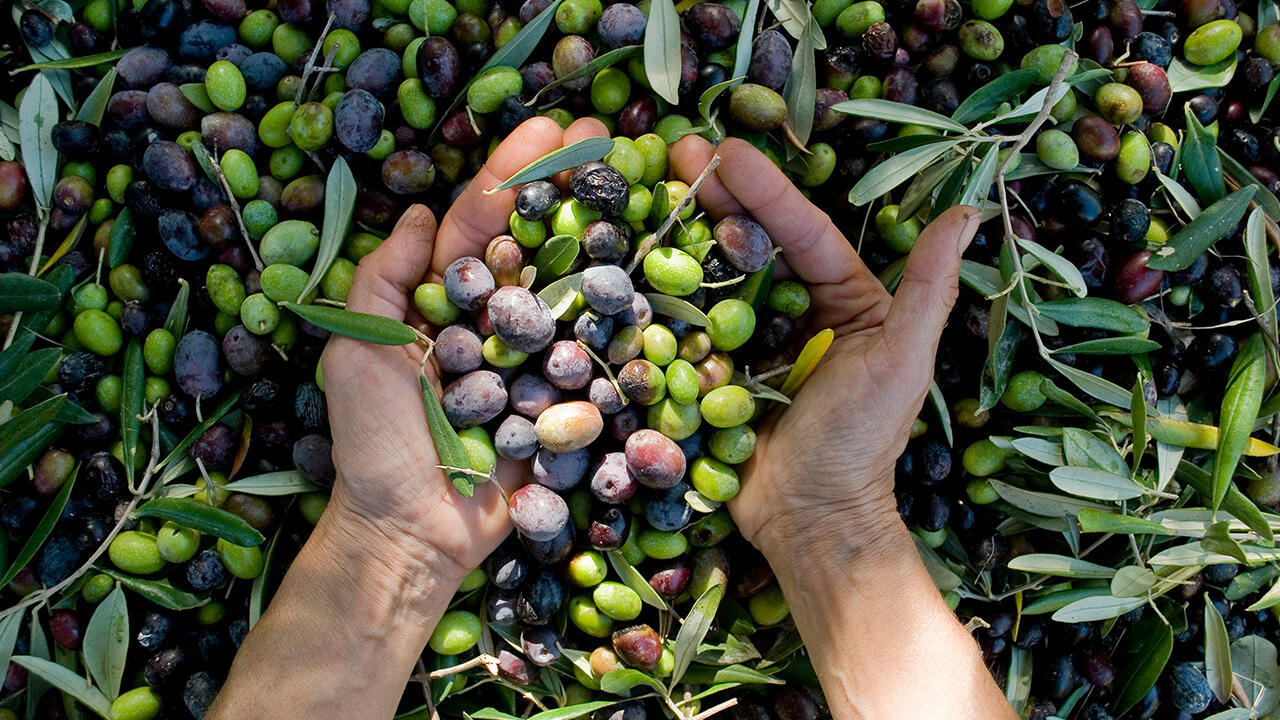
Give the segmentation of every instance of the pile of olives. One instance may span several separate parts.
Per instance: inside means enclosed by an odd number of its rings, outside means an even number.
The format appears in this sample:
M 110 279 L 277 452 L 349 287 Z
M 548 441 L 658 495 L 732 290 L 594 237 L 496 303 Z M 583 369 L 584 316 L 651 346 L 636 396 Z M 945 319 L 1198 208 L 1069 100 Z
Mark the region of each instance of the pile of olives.
M 38 274 L 62 294 L 56 309 L 0 308 L 0 369 L 0 419 L 15 418 L 62 393 L 69 401 L 9 469 L 0 466 L 0 573 L 14 564 L 0 611 L 60 589 L 22 617 L 13 654 L 74 658 L 92 615 L 122 582 L 133 630 L 118 718 L 202 716 L 233 654 L 321 511 L 334 473 L 318 359 L 329 333 L 280 308 L 280 302 L 344 303 L 357 262 L 377 246 L 410 202 L 442 214 L 501 139 L 528 117 L 599 118 L 615 141 L 604 163 L 579 170 L 590 190 L 526 183 L 507 235 L 414 294 L 418 310 L 441 330 L 431 356 L 448 381 L 444 409 L 479 467 L 499 456 L 528 459 L 539 482 L 513 497 L 515 538 L 470 578 L 427 659 L 446 667 L 490 624 L 509 644 L 499 651 L 504 682 L 542 690 L 572 664 L 559 705 L 597 698 L 593 681 L 618 664 L 664 672 L 663 629 L 640 611 L 619 559 L 636 568 L 665 602 L 693 599 L 717 576 L 730 581 L 716 632 L 750 624 L 759 648 L 796 646 L 769 568 L 737 534 L 719 503 L 732 496 L 773 380 L 752 381 L 789 361 L 762 351 L 799 341 L 807 295 L 794 283 L 761 284 L 773 258 L 767 236 L 747 217 L 710 222 L 689 205 L 665 243 L 635 260 L 647 236 L 689 188 L 667 178 L 666 145 L 687 134 L 745 137 L 771 158 L 856 242 L 863 259 L 890 284 L 930 211 L 902 218 L 903 188 L 859 207 L 849 189 L 891 156 L 874 143 L 926 141 L 938 128 L 846 112 L 845 100 L 884 99 L 949 116 L 977 91 L 1023 69 L 1037 78 L 976 122 L 988 136 L 1016 137 L 1027 125 L 988 121 L 1048 85 L 1070 47 L 1080 56 L 1067 77 L 1104 68 L 1108 76 L 1070 85 L 1027 145 L 1008 187 L 1013 234 L 1056 250 L 1076 267 L 1089 294 L 1141 309 L 1160 348 L 1128 357 L 1055 351 L 1056 362 L 1131 388 L 1140 375 L 1150 403 L 1177 401 L 1210 425 L 1240 347 L 1257 326 L 1241 221 L 1185 269 L 1164 272 L 1147 266 L 1196 213 L 1167 190 L 1167 178 L 1200 195 L 1183 170 L 1191 125 L 1203 126 L 1231 186 L 1254 183 L 1259 206 L 1280 189 L 1280 124 L 1272 104 L 1280 55 L 1280 26 L 1272 0 L 850 0 L 679 2 L 679 75 L 674 99 L 656 94 L 644 52 L 651 3 L 590 0 L 164 0 L 4 1 L 15 26 L 0 43 L 0 273 Z M 986 593 L 945 593 L 961 617 L 984 619 L 976 636 L 998 681 L 1028 652 L 1037 663 L 1026 715 L 1113 718 L 1125 635 L 1138 611 L 1110 623 L 1059 623 L 1023 612 L 1008 591 L 1042 580 L 1035 592 L 1073 589 L 1005 568 L 1018 555 L 1065 551 L 1060 532 L 1018 525 L 992 481 L 1026 482 L 1028 464 L 996 443 L 1015 429 L 1058 422 L 1044 380 L 1076 392 L 1026 338 L 1009 356 L 1008 380 L 993 408 L 981 391 L 993 319 L 991 292 L 970 273 L 940 348 L 935 378 L 947 421 L 926 410 L 898 466 L 899 513 L 926 546 L 985 578 Z M 252 547 L 129 511 L 156 433 L 164 455 L 191 439 L 153 481 L 238 517 L 270 541 Z M 1193 617 L 1210 597 L 1234 641 L 1250 634 L 1277 640 L 1272 613 L 1246 609 L 1270 585 L 1260 568 L 1208 565 L 1174 594 Z M 1130 716 L 1202 717 L 1222 710 L 1201 670 L 1205 632 L 1195 618 L 1177 627 L 1173 660 Z M 801 650 L 786 656 L 785 686 L 742 691 L 732 715 L 807 720 L 826 713 Z M 46 142 L 57 169 L 46 198 L 18 116 L 39 72 L 58 95 L 58 120 Z M 358 179 L 352 222 L 333 261 L 319 261 L 329 171 L 341 156 Z M 63 717 L 63 699 L 9 664 L 0 711 Z M 1003 218 L 989 214 L 965 259 L 998 272 L 1010 268 Z M 1280 508 L 1280 477 L 1268 459 L 1240 486 L 1260 507 Z M 139 346 L 143 442 L 122 424 Z M 574 267 L 542 268 L 537 250 L 570 235 L 579 250 Z M 1045 351 L 1110 337 L 1105 331 L 1062 324 Z M 465 711 L 499 703 L 482 691 L 451 698 Z M 645 702 L 602 710 L 631 719 L 663 710 Z M 14 72 L 32 63 L 70 58 L 69 67 Z M 467 681 L 459 675 L 434 689 L 452 694 Z M 406 713 L 421 706 L 420 692 L 405 694 Z M 1280 293 L 1280 266 L 1264 273 Z M 1037 285 L 1047 301 L 1066 289 Z

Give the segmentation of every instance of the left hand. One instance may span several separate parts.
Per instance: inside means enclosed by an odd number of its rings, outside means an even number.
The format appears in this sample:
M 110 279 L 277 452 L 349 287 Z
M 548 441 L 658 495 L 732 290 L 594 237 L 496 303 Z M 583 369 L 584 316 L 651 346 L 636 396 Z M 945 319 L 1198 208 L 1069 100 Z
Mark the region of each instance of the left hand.
M 477 485 L 474 498 L 460 497 L 441 470 L 423 410 L 418 379 L 424 350 L 415 344 L 400 347 L 378 346 L 334 335 L 323 354 L 322 363 L 333 438 L 333 460 L 338 474 L 330 505 L 361 534 L 372 530 L 384 545 L 422 560 L 439 556 L 444 562 L 440 570 L 459 580 L 503 541 L 511 527 L 503 494 L 489 483 Z M 411 206 L 382 245 L 359 262 L 346 305 L 349 310 L 385 316 L 428 330 L 425 322 L 411 305 L 411 294 L 424 279 L 438 279 L 451 261 L 464 256 L 482 256 L 491 238 L 506 233 L 516 191 L 512 189 L 490 195 L 483 194 L 533 160 L 568 143 L 606 132 L 598 121 L 582 120 L 564 132 L 553 120 L 536 117 L 523 124 L 503 142 L 445 215 L 438 229 L 431 212 L 421 205 Z M 522 464 L 499 459 L 497 480 L 509 493 L 525 481 Z M 439 381 L 429 364 L 427 374 L 438 387 Z

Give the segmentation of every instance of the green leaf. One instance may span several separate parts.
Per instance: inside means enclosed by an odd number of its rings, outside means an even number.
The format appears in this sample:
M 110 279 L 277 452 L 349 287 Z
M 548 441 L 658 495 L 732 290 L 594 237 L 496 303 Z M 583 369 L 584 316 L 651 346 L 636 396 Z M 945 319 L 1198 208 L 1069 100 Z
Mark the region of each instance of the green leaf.
M 1088 291 L 1083 278 L 1078 268 L 1072 262 L 1031 240 L 1017 238 L 1018 244 L 1044 265 L 1055 275 L 1065 283 L 1080 298 L 1084 298 Z
M 1255 612 L 1273 607 L 1280 603 L 1280 580 L 1278 580 L 1265 594 L 1247 608 L 1248 612 Z
M 735 59 L 731 75 L 733 79 L 725 82 L 736 86 L 748 72 L 751 59 L 759 9 L 761 0 L 749 0 L 741 24 L 735 52 Z M 707 113 L 703 113 L 704 120 Z
M 430 382 L 424 372 L 419 372 L 419 379 L 426 417 L 434 446 L 441 465 L 453 468 L 471 468 L 471 459 L 456 432 L 449 422 Z M 474 479 L 468 474 L 455 469 L 445 471 L 457 491 L 465 497 L 471 497 L 473 492 Z
M 1110 584 L 1111 594 L 1116 597 L 1145 597 L 1160 580 L 1151 570 L 1138 566 L 1125 566 L 1118 569 Z
M 1184 110 L 1186 133 L 1183 143 L 1179 148 L 1180 166 L 1199 198 L 1206 203 L 1217 203 L 1226 193 L 1221 165 L 1215 144 L 1216 139 L 1199 121 L 1192 112 L 1188 103 Z
M 216 161 L 206 147 L 198 139 L 191 144 L 189 149 L 197 163 L 201 168 L 208 179 L 216 185 L 220 187 L 220 182 L 218 174 L 214 169 Z
M 639 571 L 627 561 L 620 551 L 615 550 L 607 552 L 608 560 L 614 571 L 625 584 L 638 594 L 644 603 L 664 612 L 669 606 L 657 593 Z
M 35 557 L 56 525 L 67 502 L 78 475 L 78 466 L 67 479 L 33 530 L 31 530 L 20 551 L 13 558 L 8 568 L 0 579 L 0 586 L 5 586 Z
M 1136 483 L 1126 474 L 1117 474 L 1093 468 L 1065 466 L 1053 469 L 1050 473 L 1050 481 L 1060 490 L 1082 497 L 1110 501 L 1126 500 L 1141 497 L 1144 493 L 1143 488 Z
M 711 322 L 705 313 L 685 300 L 660 293 L 645 293 L 645 297 L 649 302 L 655 314 L 670 317 L 700 327 L 705 327 Z
M 168 465 L 175 460 L 184 456 L 186 452 L 204 432 L 214 425 L 228 412 L 235 407 L 240 395 L 240 390 L 231 394 L 216 407 L 212 413 L 207 413 L 203 421 L 193 428 L 156 467 L 157 470 Z
M 26 399 L 39 386 L 58 363 L 62 352 L 57 348 L 44 348 L 22 356 L 14 368 L 0 373 L 0 402 L 11 401 L 16 404 Z M 25 345 L 29 347 L 34 336 L 26 334 L 28 339 Z
M 1042 553 L 1033 553 L 1019 556 L 1009 561 L 1008 568 L 1014 570 L 1062 577 L 1108 579 L 1115 575 L 1115 569 L 1075 558 L 1066 556 Z
M 1113 337 L 1086 341 L 1060 347 L 1050 351 L 1056 354 L 1105 355 L 1113 356 L 1118 355 L 1136 355 L 1157 350 L 1161 347 L 1159 343 L 1144 338 L 1132 337 Z
M 991 318 L 1000 320 L 996 325 L 996 332 L 988 332 L 989 342 L 988 354 L 983 366 L 983 372 L 980 378 L 980 409 L 984 411 L 994 408 L 1007 387 L 1017 350 L 1025 335 L 1024 326 L 1014 323 L 1004 322 L 1008 305 L 1008 295 L 997 298 L 992 307 L 998 312 L 993 312 Z
M 1232 555 L 1212 550 L 1206 547 L 1199 540 L 1169 548 L 1149 558 L 1147 563 L 1152 566 L 1165 566 L 1186 567 L 1198 565 L 1231 564 L 1238 562 L 1238 558 Z M 1280 552 L 1274 548 L 1263 548 L 1252 545 L 1245 546 L 1241 545 L 1247 563 L 1269 562 L 1280 559 Z
M 646 76 L 653 91 L 660 97 L 673 105 L 679 105 L 678 91 L 681 76 L 682 50 L 680 43 L 680 23 L 672 0 L 653 0 L 650 4 L 643 42 L 643 57 Z
M 1231 694 L 1233 677 L 1228 634 L 1224 620 L 1206 593 L 1202 598 L 1204 605 L 1204 627 L 1205 673 L 1211 688 L 1218 701 L 1225 703 Z
M 1123 388 L 1103 378 L 1049 358 L 1048 362 L 1056 370 L 1064 375 L 1070 382 L 1089 395 L 1105 403 L 1125 407 L 1130 399 L 1130 393 Z
M 998 480 L 991 480 L 992 487 L 1005 502 L 1030 514 L 1051 517 L 1073 516 L 1085 509 L 1105 511 L 1111 510 L 1106 506 L 1065 496 L 1029 490 L 1017 487 Z
M 573 720 L 584 715 L 590 714 L 596 711 L 616 704 L 616 701 L 591 701 L 558 708 L 554 708 L 531 715 L 527 720 Z
M 1077 519 L 1082 533 L 1094 533 L 1141 534 L 1165 536 L 1172 535 L 1172 532 L 1159 523 L 1139 517 L 1092 509 L 1083 509 L 1078 512 Z
M 606 673 L 600 680 L 601 690 L 608 693 L 622 695 L 628 694 L 632 688 L 642 685 L 646 686 L 665 696 L 666 690 L 660 681 L 638 670 L 627 668 L 619 668 Z
M 261 496 L 282 496 L 320 491 L 322 488 L 309 481 L 298 470 L 290 470 L 267 473 L 240 479 L 224 485 L 223 490 L 229 493 L 233 492 Z
M 1108 595 L 1100 595 L 1076 600 L 1053 613 L 1052 619 L 1062 623 L 1090 622 L 1109 619 L 1123 615 L 1145 604 L 1145 598 L 1118 598 Z
M 0 273 L 0 312 L 9 313 L 16 311 L 34 311 L 54 309 L 60 305 L 61 294 L 58 288 L 47 281 L 19 272 Z
M 143 359 L 142 339 L 132 338 L 125 348 L 122 376 L 121 402 L 119 412 L 121 439 L 121 448 L 127 483 L 132 489 L 135 473 L 135 458 L 137 457 L 141 422 L 140 417 L 143 411 L 145 382 L 145 369 Z
M 413 329 L 404 323 L 386 317 L 320 305 L 302 305 L 295 303 L 285 302 L 284 307 L 299 316 L 317 326 L 339 335 L 370 343 L 393 346 L 409 344 L 416 341 L 417 336 Z
M 1020 716 L 1025 708 L 1031 694 L 1033 658 L 1031 651 L 1025 648 L 1014 646 L 1010 654 L 1009 668 L 1006 675 L 1005 692 L 1006 698 L 1012 708 Z
M 1208 66 L 1197 66 L 1175 56 L 1168 69 L 1167 76 L 1171 91 L 1177 93 L 1206 88 L 1224 87 L 1230 82 L 1237 68 L 1237 63 L 1234 53 L 1230 57 Z
M 206 598 L 175 588 L 168 580 L 149 580 L 134 577 L 105 566 L 95 566 L 96 571 L 106 574 L 122 584 L 127 589 L 156 604 L 171 610 L 180 611 L 192 609 L 204 603 Z
M 1114 707 L 1118 717 L 1142 700 L 1159 679 L 1172 653 L 1173 645 L 1173 632 L 1171 627 L 1153 613 L 1149 613 L 1127 634 L 1124 646 L 1125 654 L 1131 658 L 1120 670 L 1114 685 Z
M 560 278 L 550 283 L 537 294 L 550 307 L 552 317 L 558 318 L 565 314 L 572 306 L 581 288 L 583 278 L 581 273 L 574 274 Z
M 1256 188 L 1253 200 L 1269 215 L 1274 219 L 1280 220 L 1280 199 L 1244 166 L 1229 154 L 1218 147 L 1219 158 L 1226 176 L 1234 180 L 1242 187 L 1248 185 Z
M 1021 153 L 1017 167 L 1007 172 L 1005 176 L 1006 181 L 1010 181 L 1046 175 L 1064 175 L 1064 171 L 1046 165 L 1033 153 Z M 1071 175 L 1083 174 L 1085 175 L 1100 174 L 1100 169 L 1083 165 L 1079 165 L 1065 172 Z
M 713 85 L 702 92 L 698 105 L 699 113 L 707 127 L 713 129 L 719 137 L 724 137 L 723 123 L 719 122 L 714 116 L 713 110 L 716 101 L 724 92 L 741 83 L 745 76 L 740 74 L 732 78 Z
M 838 103 L 831 107 L 832 111 L 845 114 L 876 119 L 881 121 L 924 126 L 950 132 L 965 133 L 969 129 L 964 125 L 938 113 L 903 103 L 879 99 L 853 99 Z
M 164 328 L 172 334 L 176 340 L 180 340 L 185 333 L 187 322 L 190 287 L 189 283 L 184 279 L 180 278 L 178 291 L 166 317 Z
M 1003 74 L 977 89 L 959 105 L 951 117 L 959 124 L 967 125 L 982 118 L 995 110 L 1004 102 L 1012 102 L 1015 98 L 1034 84 L 1039 75 L 1038 71 L 1031 69 L 1024 69 Z
M 12 657 L 11 661 L 25 668 L 30 672 L 38 676 L 63 692 L 71 696 L 105 720 L 111 720 L 111 703 L 103 693 L 89 684 L 88 680 L 69 669 L 52 661 L 29 655 Z
M 954 440 L 950 412 L 949 408 L 941 389 L 935 380 L 930 385 L 928 396 L 938 416 L 948 446 L 954 446 Z
M 548 153 L 529 163 L 496 187 L 483 191 L 487 194 L 495 193 L 515 186 L 549 177 L 565 170 L 569 170 L 587 162 L 601 160 L 613 149 L 613 141 L 606 137 L 590 137 Z
M 536 281 L 540 283 L 547 282 L 564 274 L 572 267 L 579 254 L 581 245 L 577 238 L 570 234 L 560 234 L 552 237 L 545 241 L 535 254 L 532 264 L 537 272 Z
M 1232 477 L 1248 442 L 1260 407 L 1266 384 L 1267 364 L 1262 334 L 1258 333 L 1249 338 L 1241 348 L 1234 362 L 1229 376 L 1220 411 L 1220 431 L 1213 469 L 1213 507 L 1217 508 L 1226 494 L 1228 485 L 1232 484 Z
M 1010 446 L 1022 455 L 1045 464 L 1055 466 L 1062 465 L 1066 462 L 1061 444 L 1042 438 L 1032 437 L 1030 438 L 1018 438 L 1009 442 Z
M 827 43 L 820 27 L 817 22 L 810 22 L 811 14 L 809 6 L 804 0 L 766 0 L 767 6 L 788 33 L 798 40 L 805 34 L 810 34 L 810 45 L 817 50 L 826 50 Z
M 724 584 L 714 584 L 703 593 L 689 610 L 677 635 L 674 648 L 674 668 L 671 676 L 670 687 L 674 688 L 682 679 L 712 623 L 725 590 Z
M 954 142 L 954 138 L 941 135 L 927 134 L 901 136 L 875 142 L 866 146 L 866 151 L 878 153 L 894 153 L 917 148 L 927 145 L 945 142 Z M 915 214 L 908 212 L 899 212 L 903 217 Z M 954 158 L 954 162 L 958 164 L 964 158 Z
M 0 426 L 0 488 L 4 487 L 22 474 L 56 438 L 62 431 L 63 425 L 54 421 L 63 405 L 68 401 L 66 395 L 58 395 L 23 411 Z
M 90 55 L 73 57 L 68 59 L 40 62 L 25 66 L 11 72 L 15 74 L 28 71 L 52 69 L 73 69 L 97 66 L 117 60 L 134 48 L 123 48 Z
M 799 37 L 790 74 L 785 84 L 783 92 L 787 107 L 787 125 L 801 145 L 807 144 L 812 132 L 814 117 L 813 109 L 816 98 L 817 78 L 813 28 L 817 25 L 810 13 L 805 12 L 804 30 Z M 748 27 L 744 25 L 744 33 Z
M 1135 380 L 1130 406 L 1132 421 L 1133 440 L 1132 461 L 1132 475 L 1136 476 L 1150 437 L 1147 432 L 1147 413 L 1148 407 L 1145 401 L 1144 382 L 1144 377 L 1140 374 Z
M 640 54 L 642 50 L 641 45 L 630 45 L 618 48 L 597 56 L 588 63 L 562 76 L 557 77 L 539 90 L 530 100 L 524 103 L 528 107 L 534 106 L 543 95 L 572 81 L 584 77 L 594 77 L 599 71 L 617 64 L 622 61 Z
M 1045 378 L 1041 383 L 1041 391 L 1045 394 L 1047 399 L 1076 414 L 1090 418 L 1096 421 L 1100 421 L 1100 416 L 1091 408 L 1072 394 L 1058 387 L 1052 380 Z
M 52 129 L 60 120 L 58 101 L 52 86 L 43 72 L 34 77 L 20 103 L 22 163 L 28 175 L 31 196 L 39 206 L 46 209 L 50 207 L 52 191 L 57 180 L 58 154 L 52 143 Z
M 18 610 L 12 612 L 0 619 L 0 666 L 8 668 L 10 659 L 14 650 L 25 614 L 25 610 Z
M 229 512 L 197 500 L 185 498 L 157 498 L 142 504 L 133 514 L 138 517 L 154 517 L 175 522 L 180 525 L 220 538 L 237 545 L 249 547 L 260 545 L 265 539 L 262 534 L 242 518 Z
M 1071 465 L 1081 467 L 1090 467 L 1121 475 L 1128 473 L 1128 466 L 1118 452 L 1110 445 L 1089 432 L 1076 428 L 1069 427 L 1063 429 L 1063 451 L 1067 461 Z
M 796 392 L 815 370 L 829 349 L 834 340 L 834 332 L 830 328 L 820 331 L 807 341 L 798 356 L 780 390 L 785 395 L 794 396 Z
M 1051 613 L 1061 609 L 1081 599 L 1092 597 L 1111 597 L 1106 587 L 1093 587 L 1066 590 L 1051 593 L 1024 606 L 1021 614 L 1030 616 L 1041 615 Z
M 122 209 L 110 228 L 107 258 L 108 266 L 114 268 L 126 262 L 137 234 L 131 211 L 127 207 Z
M 1245 186 L 1207 208 L 1195 219 L 1174 235 L 1147 263 L 1148 267 L 1155 270 L 1175 271 L 1185 269 L 1216 242 L 1226 236 L 1243 216 L 1256 190 L 1254 185 Z
M 204 83 L 186 83 L 179 86 L 180 91 L 186 99 L 199 109 L 207 113 L 213 113 L 218 112 L 218 109 L 213 103 L 208 94 L 207 89 Z
M 861 206 L 892 190 L 913 177 L 927 166 L 955 147 L 955 141 L 947 143 L 934 143 L 898 154 L 871 168 L 850 190 L 849 199 L 851 203 Z
M 94 89 L 81 105 L 76 114 L 76 119 L 85 122 L 95 125 L 100 125 L 104 116 L 106 108 L 112 94 L 117 74 L 116 68 L 112 67 L 99 81 Z
M 1273 532 L 1265 516 L 1253 501 L 1237 488 L 1234 483 L 1229 483 L 1226 494 L 1221 503 L 1220 508 L 1242 522 L 1267 542 L 1273 542 Z M 1207 501 L 1212 502 L 1213 496 L 1213 487 L 1212 478 L 1209 472 L 1185 460 L 1178 464 L 1175 475 L 1180 481 L 1192 487 Z
M 263 571 L 252 581 L 248 612 L 248 621 L 250 630 L 257 623 L 261 616 L 266 602 L 265 595 L 268 582 L 270 578 L 283 527 L 276 530 L 266 548 L 263 559 Z
M 334 261 L 337 257 L 351 223 L 357 191 L 356 181 L 346 161 L 340 156 L 335 159 L 327 177 L 324 195 L 324 213 L 320 240 L 315 261 L 307 283 L 298 298 L 299 304 L 318 287 Z
M 1255 105 L 1250 108 L 1250 119 L 1255 124 L 1259 123 L 1264 116 L 1280 88 L 1280 78 L 1273 78 L 1268 87 L 1261 104 Z
M 1187 215 L 1191 219 L 1196 218 L 1203 210 L 1193 195 L 1179 183 L 1160 172 L 1158 168 L 1152 167 L 1159 184 L 1168 192 L 1170 196 Z
M 1275 646 L 1260 635 L 1245 635 L 1231 644 L 1231 657 L 1233 672 L 1244 690 L 1246 704 L 1253 708 L 1254 717 L 1266 717 L 1280 705 L 1280 668 L 1277 664 L 1277 654 Z
M 129 647 L 130 627 L 126 595 L 118 585 L 96 608 L 86 628 L 83 643 L 84 660 L 86 668 L 108 700 L 114 701 L 119 695 Z
M 981 207 L 986 201 L 994 180 L 998 162 L 998 154 L 996 144 L 991 144 L 986 149 L 980 162 L 970 175 L 963 192 L 955 203 L 977 207 Z

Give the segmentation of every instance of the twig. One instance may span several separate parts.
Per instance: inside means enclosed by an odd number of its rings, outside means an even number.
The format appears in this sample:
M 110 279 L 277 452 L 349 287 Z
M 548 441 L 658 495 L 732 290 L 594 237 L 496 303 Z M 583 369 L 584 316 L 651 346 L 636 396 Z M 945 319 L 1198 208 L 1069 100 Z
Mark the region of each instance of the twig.
M 219 162 L 212 156 L 209 163 L 210 168 L 219 181 L 227 197 L 229 203 L 234 212 L 238 228 L 240 229 L 243 239 L 257 270 L 262 271 L 265 267 L 255 248 L 249 232 L 243 221 L 241 209 L 237 200 L 233 193 Z M 214 152 L 218 151 L 215 145 Z
M 325 39 L 336 17 L 336 13 L 330 12 L 325 26 L 319 36 L 319 39 L 313 48 L 303 72 L 294 100 L 295 107 L 300 104 L 303 97 L 308 80 L 315 70 L 315 63 Z M 330 64 L 330 61 L 326 60 L 326 65 Z
M 694 201 L 696 194 L 702 185 L 721 164 L 721 159 L 719 155 L 713 155 L 708 164 L 690 186 L 687 192 L 676 205 L 668 216 L 651 237 L 647 239 L 637 250 L 635 255 L 627 269 L 628 276 L 633 272 L 646 255 L 661 243 L 662 239 L 674 224 L 685 208 Z
M 482 665 L 489 669 L 491 674 L 496 674 L 498 659 L 494 656 L 482 653 L 460 664 L 424 673 L 425 668 L 420 668 L 420 672 L 410 677 L 410 682 L 425 682 L 432 679 L 440 679 L 464 672 Z
M 732 698 L 699 713 L 693 716 L 689 720 L 705 720 L 723 711 L 736 706 L 739 702 L 739 698 Z

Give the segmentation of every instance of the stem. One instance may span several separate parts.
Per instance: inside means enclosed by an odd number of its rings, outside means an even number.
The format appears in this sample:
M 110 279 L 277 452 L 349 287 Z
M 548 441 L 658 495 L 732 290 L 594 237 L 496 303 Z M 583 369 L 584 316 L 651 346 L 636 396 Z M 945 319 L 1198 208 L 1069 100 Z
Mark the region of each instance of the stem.
M 303 72 L 300 83 L 293 102 L 295 107 L 299 105 L 304 95 L 308 80 L 316 69 L 315 63 L 325 39 L 336 17 L 336 13 L 330 12 L 325 26 L 319 36 L 319 39 L 313 48 Z M 326 60 L 326 65 L 332 64 L 330 60 Z
M 651 237 L 646 240 L 637 251 L 633 259 L 626 269 L 629 276 L 633 272 L 646 255 L 661 243 L 662 239 L 674 224 L 683 210 L 694 201 L 696 194 L 706 180 L 721 165 L 721 159 L 719 155 L 713 155 L 708 164 L 690 186 L 688 191 L 675 206 L 672 211 Z
M 243 220 L 240 206 L 234 194 L 216 157 L 210 157 L 209 165 L 215 175 L 218 179 L 227 197 L 229 203 L 234 212 L 237 224 L 243 239 L 257 270 L 261 271 L 265 267 L 256 250 L 253 242 Z M 214 152 L 218 150 L 215 145 Z

